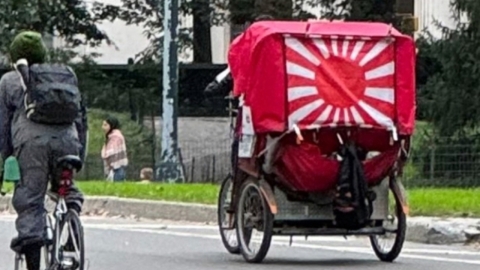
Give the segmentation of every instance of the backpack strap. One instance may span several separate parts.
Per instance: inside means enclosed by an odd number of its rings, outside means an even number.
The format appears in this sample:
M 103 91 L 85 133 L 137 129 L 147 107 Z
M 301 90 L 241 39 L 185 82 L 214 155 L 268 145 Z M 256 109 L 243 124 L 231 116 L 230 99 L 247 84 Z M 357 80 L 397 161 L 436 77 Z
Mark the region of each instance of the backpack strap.
M 25 93 L 27 90 L 27 82 L 29 82 L 29 78 L 28 69 L 29 71 L 28 61 L 25 59 L 19 59 L 13 66 L 17 73 L 20 77 L 22 87 Z
M 16 71 L 19 75 L 22 88 L 25 94 L 24 97 L 24 103 L 25 111 L 27 115 L 27 119 L 29 117 L 33 112 L 35 108 L 35 103 L 29 104 L 28 100 L 29 88 L 30 77 L 28 61 L 25 59 L 19 59 L 14 65 L 14 67 Z

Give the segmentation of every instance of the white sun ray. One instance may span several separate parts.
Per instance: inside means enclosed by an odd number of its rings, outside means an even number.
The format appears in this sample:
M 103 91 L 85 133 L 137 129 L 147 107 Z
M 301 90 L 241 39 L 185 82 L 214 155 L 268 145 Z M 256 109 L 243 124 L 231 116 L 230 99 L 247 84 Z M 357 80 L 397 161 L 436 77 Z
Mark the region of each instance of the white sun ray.
M 298 39 L 294 38 L 286 38 L 285 41 L 286 46 L 303 56 L 305 59 L 309 61 L 316 66 L 320 65 L 320 60 L 312 53 L 306 48 L 304 44 L 301 43 Z
M 357 41 L 355 44 L 354 48 L 350 57 L 352 61 L 356 60 L 361 50 L 365 44 L 365 41 L 361 40 L 363 41 Z
M 333 107 L 332 105 L 328 105 L 322 113 L 317 119 L 315 122 L 318 123 L 322 123 L 326 121 L 331 113 L 332 109 L 333 111 Z
M 287 64 L 287 73 L 291 75 L 295 75 L 309 79 L 314 80 L 315 78 L 315 72 L 311 70 L 297 64 L 287 61 L 286 66 Z
M 344 108 L 343 111 L 345 124 L 349 125 L 350 123 L 348 122 L 350 122 L 348 110 L 347 108 Z
M 338 123 L 339 122 L 341 109 L 340 108 L 336 108 L 335 111 L 333 121 L 334 123 Z
M 306 105 L 302 107 L 301 107 L 289 115 L 289 120 L 290 126 L 292 126 L 303 119 L 315 110 L 319 108 L 321 105 L 325 103 L 325 101 L 321 99 L 320 99 Z
M 368 114 L 380 125 L 386 127 L 393 127 L 393 123 L 392 119 L 382 113 L 369 105 L 363 101 L 359 101 L 358 105 Z
M 376 79 L 394 74 L 395 66 L 393 61 L 390 62 L 374 69 L 370 70 L 365 73 L 365 78 L 368 80 Z
M 393 88 L 381 88 L 371 87 L 367 87 L 365 93 L 366 96 L 379 100 L 394 104 L 395 97 Z
M 338 48 L 338 43 L 337 39 L 333 39 L 332 37 L 331 42 L 332 51 L 333 55 L 337 56 L 339 55 Z
M 391 43 L 390 39 L 383 39 L 379 41 L 374 45 L 374 46 L 364 57 L 360 62 L 359 65 L 362 66 L 366 65 L 369 62 L 373 59 L 375 58 L 388 47 Z
M 347 57 L 349 44 L 349 41 L 348 36 L 343 42 L 342 51 L 342 55 L 343 57 Z
M 360 124 L 361 124 L 365 123 L 364 119 L 361 116 L 355 107 L 353 107 L 353 106 L 349 108 L 351 113 L 352 113 L 354 120 L 355 123 Z
M 316 95 L 319 93 L 318 92 L 315 86 L 301 86 L 299 87 L 292 87 L 288 89 L 288 101 L 293 101 L 300 98 L 310 96 Z
M 320 51 L 324 58 L 328 59 L 330 56 L 329 50 L 328 49 L 323 39 L 317 38 L 319 39 L 314 39 L 314 44 Z

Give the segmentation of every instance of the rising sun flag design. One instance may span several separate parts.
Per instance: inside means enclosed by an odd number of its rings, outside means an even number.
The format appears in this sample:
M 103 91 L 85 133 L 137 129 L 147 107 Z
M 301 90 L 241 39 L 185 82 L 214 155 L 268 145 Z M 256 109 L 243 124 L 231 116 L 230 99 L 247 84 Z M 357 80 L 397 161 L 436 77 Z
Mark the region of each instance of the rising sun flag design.
M 395 56 L 394 37 L 388 37 L 380 39 L 329 36 L 325 37 L 296 37 L 285 35 L 284 39 L 286 50 L 286 61 L 288 104 L 289 113 L 288 124 L 290 128 L 295 124 L 304 129 L 308 129 L 329 126 L 356 126 L 394 128 L 393 120 L 395 115 Z

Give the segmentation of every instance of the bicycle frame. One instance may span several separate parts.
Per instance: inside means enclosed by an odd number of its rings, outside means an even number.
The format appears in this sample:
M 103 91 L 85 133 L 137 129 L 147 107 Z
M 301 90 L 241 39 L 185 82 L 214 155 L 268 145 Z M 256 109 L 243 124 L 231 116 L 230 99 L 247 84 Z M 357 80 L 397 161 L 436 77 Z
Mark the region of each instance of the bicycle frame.
M 63 221 L 63 218 L 67 212 L 67 206 L 64 198 L 63 197 L 59 197 L 54 211 L 53 214 L 55 221 L 53 228 L 51 228 L 55 235 L 54 240 L 55 238 L 57 242 L 59 238 L 60 240 L 60 230 L 59 230 L 61 222 Z M 61 263 L 59 256 L 59 251 L 57 247 L 54 251 L 52 264 L 55 265 L 60 265 Z
M 73 174 L 72 170 L 68 169 L 63 169 L 61 174 L 58 192 L 57 201 L 55 208 L 51 216 L 53 216 L 55 220 L 55 223 L 52 229 L 55 235 L 54 239 L 59 242 L 61 232 L 60 229 L 60 225 L 68 211 L 68 208 L 66 202 L 65 197 L 68 193 L 68 189 L 72 183 L 72 178 Z M 60 259 L 59 254 L 59 250 L 57 246 L 54 251 L 51 266 L 57 266 L 62 265 L 61 257 Z M 69 232 L 72 236 L 74 233 L 71 227 L 69 227 Z M 76 245 L 75 240 L 74 242 L 75 248 L 79 248 Z
M 49 241 L 56 240 L 60 239 L 60 232 L 59 228 L 62 221 L 68 210 L 64 196 L 59 195 L 48 192 L 46 197 L 57 200 L 53 213 L 46 213 L 47 231 L 47 237 Z M 62 264 L 59 257 L 59 251 L 57 247 L 54 251 L 52 260 L 49 258 L 52 254 L 50 249 L 52 245 L 51 243 L 44 246 L 45 250 L 45 264 L 49 266 L 50 268 L 54 268 Z M 22 255 L 17 253 L 15 259 L 17 263 L 24 262 L 24 259 Z M 51 230 L 52 234 L 48 236 L 48 230 Z M 52 222 L 49 218 L 52 217 L 56 221 Z
M 73 175 L 75 170 L 78 172 L 82 167 L 82 162 L 77 156 L 67 155 L 57 160 L 57 165 L 60 170 L 53 183 L 58 183 L 58 188 L 57 192 L 47 191 L 45 201 L 48 197 L 55 202 L 54 210 L 50 213 L 46 208 L 45 219 L 46 223 L 45 230 L 47 240 L 41 249 L 45 251 L 44 258 L 47 269 L 56 269 L 59 267 L 63 268 L 65 267 L 69 268 L 75 265 L 75 259 L 68 255 L 64 258 L 61 247 L 65 243 L 61 243 L 61 238 L 65 226 L 64 222 L 68 219 L 69 209 L 67 205 L 66 198 L 70 191 L 70 188 L 73 184 Z M 83 239 L 79 246 L 75 237 L 75 233 L 72 226 L 68 226 L 67 232 L 69 236 L 72 236 L 74 249 L 78 251 L 80 246 L 83 248 Z M 20 265 L 23 265 L 24 261 L 23 254 L 16 253 L 15 258 L 15 269 L 19 269 Z M 82 261 L 81 263 L 83 266 L 83 256 L 76 252 L 74 257 Z M 74 259 L 71 261 L 65 259 L 67 258 Z M 76 222 L 80 222 L 77 218 Z

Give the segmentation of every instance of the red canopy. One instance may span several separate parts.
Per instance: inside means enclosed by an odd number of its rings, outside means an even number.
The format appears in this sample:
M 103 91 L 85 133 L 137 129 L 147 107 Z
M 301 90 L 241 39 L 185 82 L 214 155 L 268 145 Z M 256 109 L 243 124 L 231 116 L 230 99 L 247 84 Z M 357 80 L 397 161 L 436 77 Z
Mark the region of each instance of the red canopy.
M 232 43 L 229 53 L 229 64 L 234 80 L 234 92 L 236 96 L 244 95 L 245 105 L 250 107 L 255 132 L 282 132 L 296 124 L 302 129 L 307 129 L 328 126 L 363 126 L 379 128 L 397 129 L 400 134 L 409 135 L 413 133 L 415 118 L 415 45 L 411 37 L 402 34 L 389 25 L 381 23 L 337 22 L 314 21 L 302 22 L 265 21 L 255 23 L 236 39 Z

